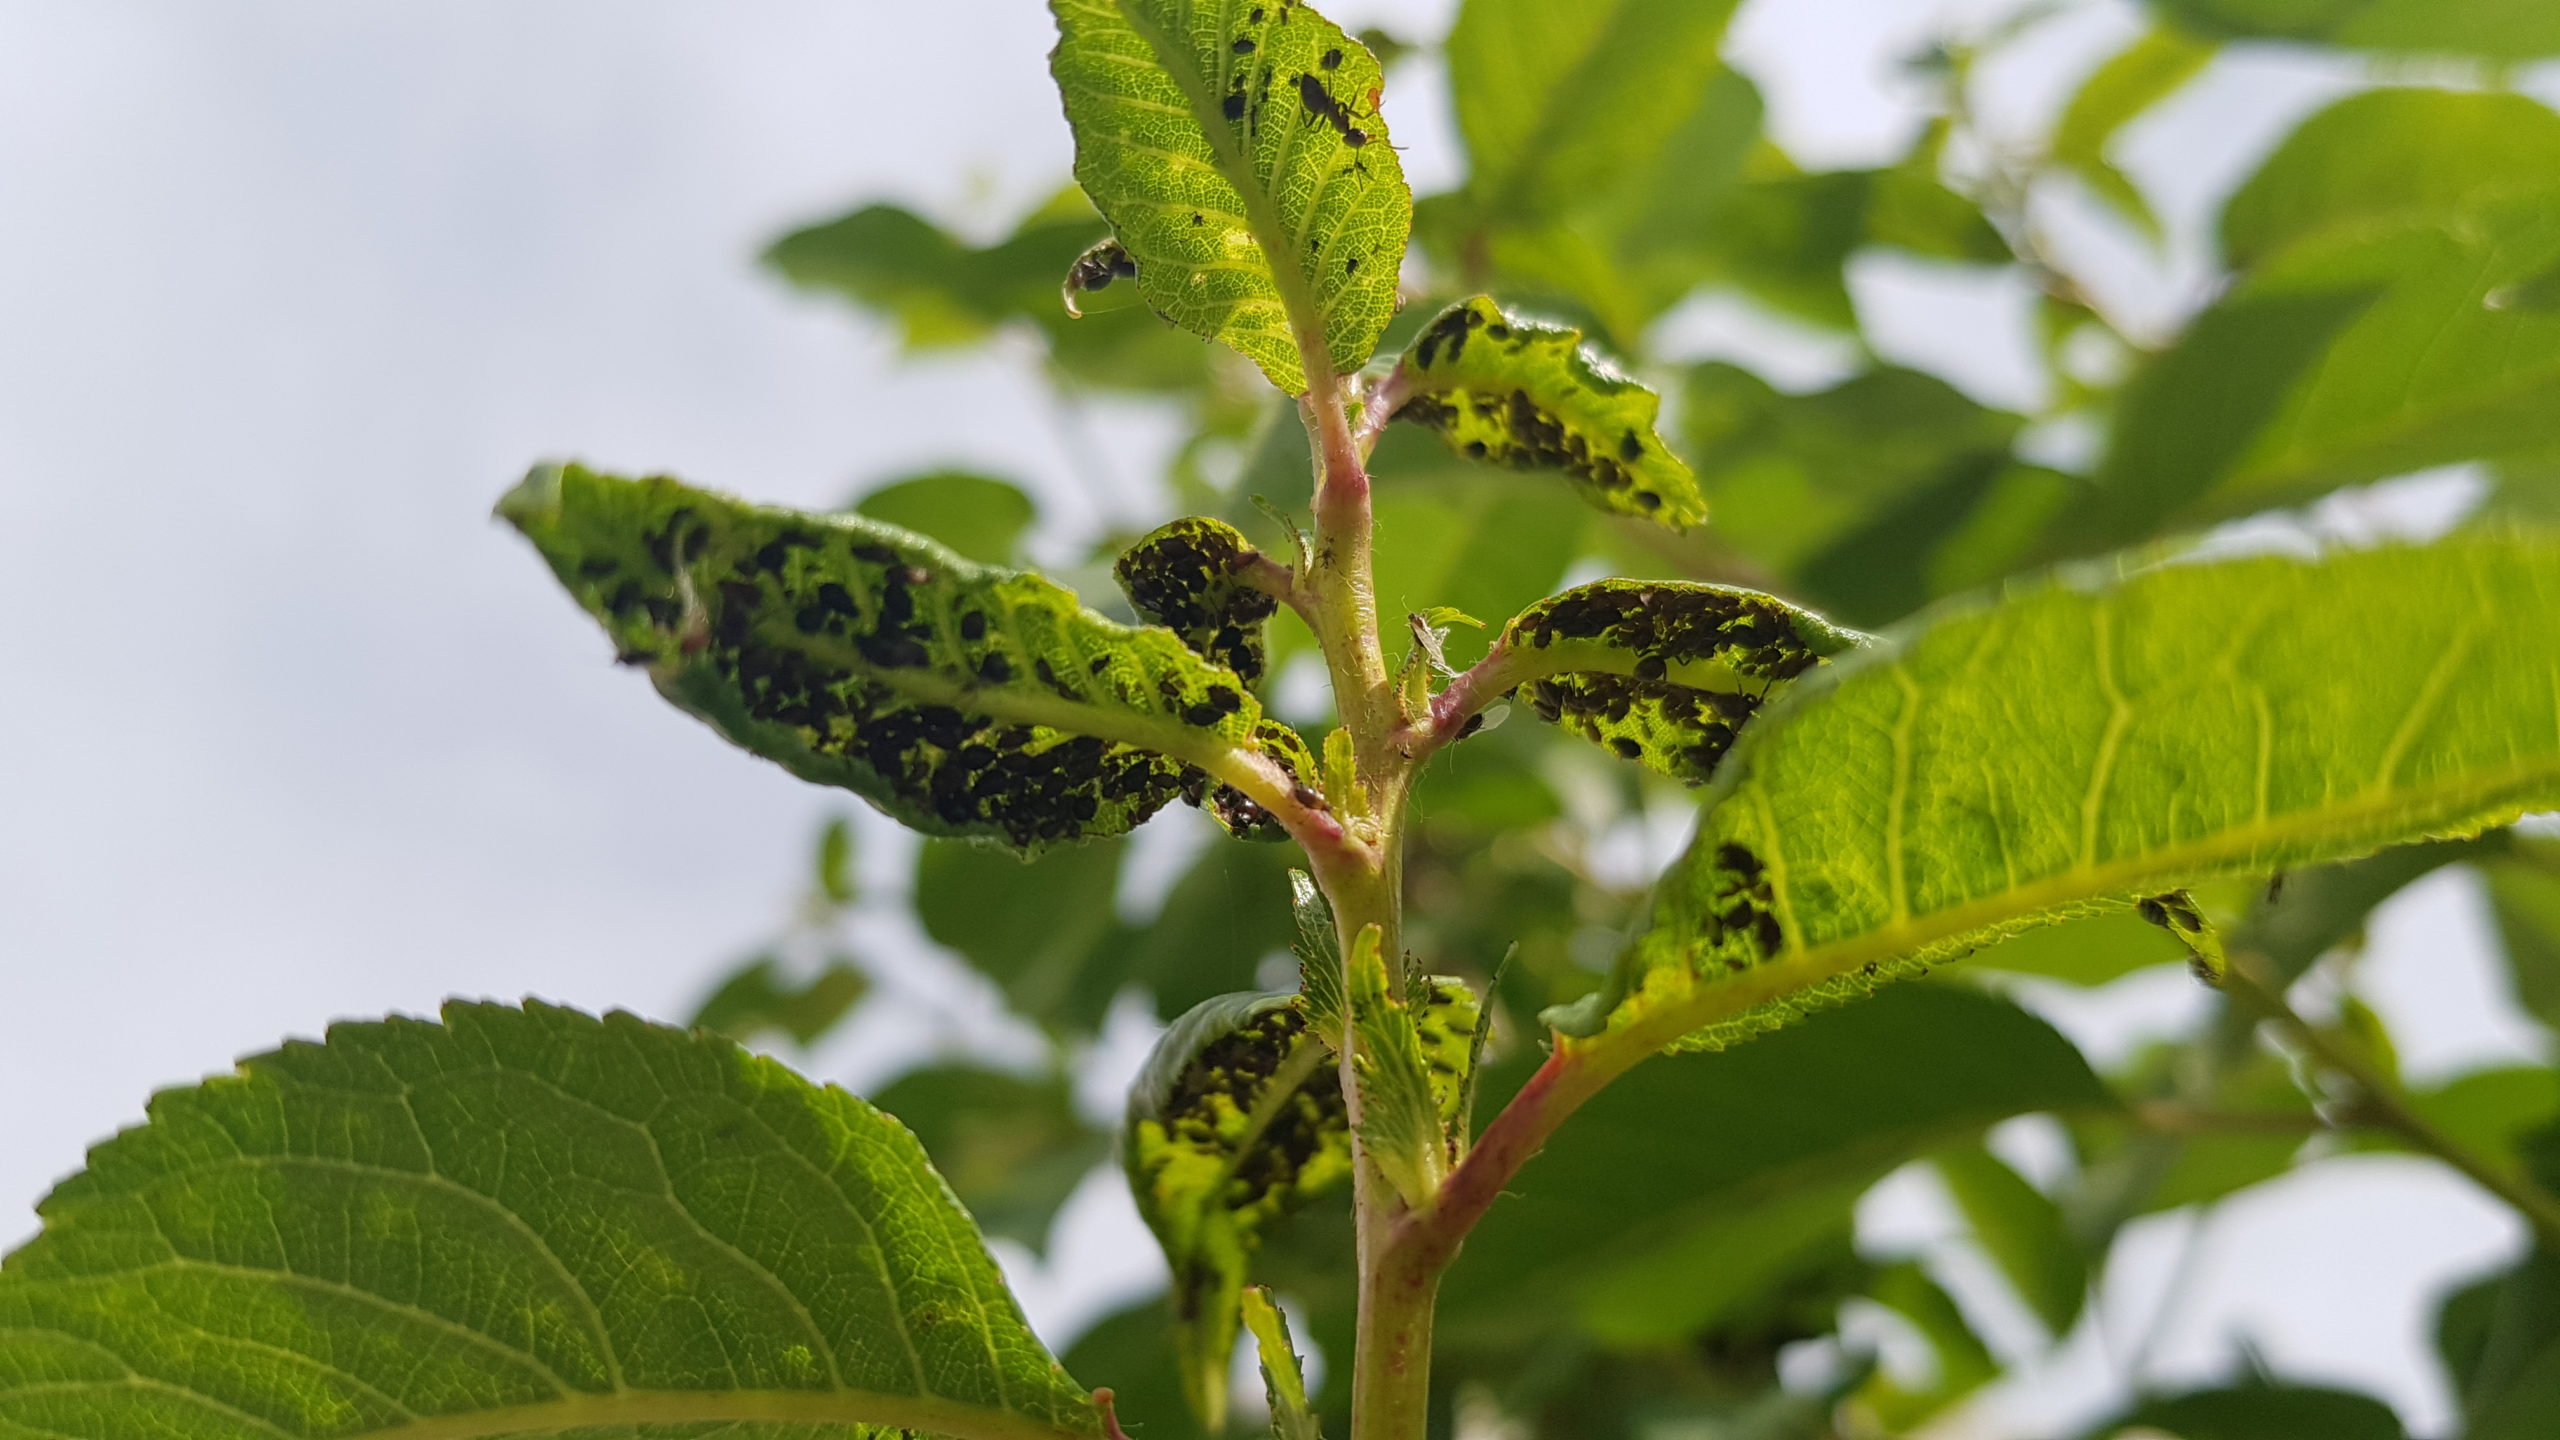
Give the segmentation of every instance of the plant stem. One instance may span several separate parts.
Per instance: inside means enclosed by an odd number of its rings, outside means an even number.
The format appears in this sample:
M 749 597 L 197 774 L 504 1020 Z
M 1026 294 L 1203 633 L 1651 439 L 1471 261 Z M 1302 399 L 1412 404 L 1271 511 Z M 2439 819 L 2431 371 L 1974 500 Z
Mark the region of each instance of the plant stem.
M 2289 1006 L 2282 993 L 2259 977 L 2255 954 L 2234 953 L 2222 986 L 2239 1004 L 2282 1031 L 2322 1066 L 2347 1079 L 2358 1092 L 2348 1118 L 2393 1133 L 2413 1148 L 2436 1157 L 2515 1209 L 2548 1241 L 2560 1241 L 2560 1199 L 2452 1137 L 2415 1110 L 2403 1092 L 2362 1057 L 2313 1026 Z

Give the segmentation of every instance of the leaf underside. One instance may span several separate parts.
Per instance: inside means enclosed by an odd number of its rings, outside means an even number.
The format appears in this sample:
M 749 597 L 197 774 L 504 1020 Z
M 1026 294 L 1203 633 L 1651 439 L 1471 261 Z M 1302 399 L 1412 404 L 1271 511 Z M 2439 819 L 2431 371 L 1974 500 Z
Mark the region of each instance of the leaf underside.
M 1171 323 L 1235 347 L 1291 395 L 1309 388 L 1304 355 L 1310 351 L 1343 375 L 1365 365 L 1396 305 L 1398 275 L 1411 217 L 1411 199 L 1378 109 L 1381 68 L 1359 42 L 1297 0 L 1220 0 L 1051 0 L 1061 35 L 1050 61 L 1076 141 L 1076 177 L 1133 259 L 1140 295 Z
M 1247 1265 L 1265 1226 L 1350 1177 L 1350 1146 L 1339 1073 L 1291 995 L 1238 994 L 1216 997 L 1197 1006 L 1169 1027 L 1131 1093 L 1122 1154 L 1141 1215 L 1157 1236 L 1173 1273 L 1171 1300 L 1177 1324 L 1175 1343 L 1192 1409 L 1215 1429 L 1223 1412 Z
M 887 1435 L 890 1427 L 996 1440 L 1099 1435 L 1098 1413 L 1033 1337 L 972 1227 L 903 1127 L 862 1102 L 711 1036 L 549 1007 L 455 1003 L 440 1024 L 404 1019 L 334 1026 L 327 1040 L 245 1060 L 236 1074 L 156 1097 L 149 1122 L 106 1143 L 44 1203 L 45 1232 L 0 1265 L 0 1437 L 268 1439 L 392 1434 L 439 1439 L 566 1432 L 599 1437 Z
M 1630 1032 L 1638 1044 L 1724 1045 L 2028 927 L 2229 875 L 2256 874 L 2353 856 L 2400 840 L 2468 834 L 2560 801 L 2560 545 L 2539 538 L 2475 536 L 2424 548 L 2164 567 L 2109 584 L 2054 583 L 1998 604 L 1943 611 L 1900 642 L 1823 672 L 1759 720 L 1720 772 L 1697 838 L 1657 891 L 1653 928 L 1624 955 L 1611 992 L 1588 1010 L 1554 1013 L 1562 1029 Z
M 1408 349 L 1398 368 L 1410 395 L 1395 417 L 1434 430 L 1458 453 L 1516 469 L 1561 471 L 1597 507 L 1683 529 L 1705 522 L 1707 507 L 1689 466 L 1667 448 L 1656 429 L 1660 398 L 1647 387 L 1612 370 L 1584 347 L 1581 331 L 1509 316 L 1489 298 L 1479 297 L 1453 306 L 1427 326 Z
M 1804 672 L 1859 643 L 1859 637 L 1814 615 L 1758 592 L 1697 583 L 1611 580 L 1580 586 L 1539 603 L 1511 622 L 1499 644 L 1545 671 L 1517 691 L 1538 717 L 1659 772 L 1692 784 L 1705 782 L 1746 723 L 1770 697 Z
M 646 667 L 661 693 L 742 747 L 817 783 L 843 786 L 925 833 L 988 838 L 1021 850 L 1127 831 L 1177 796 L 1202 797 L 1207 778 L 1173 755 L 1258 747 L 1261 707 L 1237 676 L 1196 656 L 1168 632 L 1120 626 L 1081 607 L 1070 592 L 1037 575 L 972 565 L 920 536 L 853 516 L 811 514 L 754 506 L 662 478 L 627 480 L 571 466 L 541 468 L 503 502 L 500 511 L 532 540 L 575 599 L 606 628 L 624 662 Z

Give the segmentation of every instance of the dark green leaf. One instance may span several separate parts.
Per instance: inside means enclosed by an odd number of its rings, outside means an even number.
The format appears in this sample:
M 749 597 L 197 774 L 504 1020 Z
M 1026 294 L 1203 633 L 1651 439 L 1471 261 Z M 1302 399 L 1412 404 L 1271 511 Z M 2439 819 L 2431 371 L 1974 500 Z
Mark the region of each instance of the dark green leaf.
M 935 1165 L 985 1232 L 1042 1251 L 1054 1216 L 1077 1186 L 1110 1154 L 1110 1138 L 1078 1115 L 1071 1087 L 1062 1075 L 1026 1078 L 965 1064 L 949 1064 L 907 1073 L 871 1098 L 915 1133 Z
M 717 1039 L 615 1016 L 455 1002 L 439 1024 L 407 1020 L 333 1026 L 327 1039 L 243 1061 L 238 1074 L 157 1096 L 148 1123 L 105 1144 L 42 1206 L 47 1229 L 0 1267 L 0 1424 L 21 1434 L 112 1440 L 149 1435 L 316 1440 L 398 1433 L 782 1436 L 891 1427 L 986 1440 L 1100 1435 L 1099 1414 L 1026 1326 L 976 1233 L 904 1128 L 864 1103 Z
M 1705 584 L 1611 580 L 1580 586 L 1532 606 L 1507 626 L 1488 665 L 1538 716 L 1647 767 L 1693 784 L 1707 780 L 1741 729 L 1767 698 L 1826 659 L 1852 649 L 1862 638 L 1765 594 Z
M 2144 968 L 2187 960 L 2188 952 L 2177 940 L 2128 911 L 2086 917 L 2023 932 L 1986 948 L 1968 962 L 1984 968 L 2056 979 L 2080 986 L 2100 986 Z
M 1936 1155 L 1935 1165 L 1976 1239 L 2050 1337 L 2058 1340 L 2068 1335 L 2079 1317 L 2088 1286 L 2088 1268 L 2056 1204 L 1981 1145 L 1967 1145 Z
M 1176 1327 L 1167 1297 L 1157 1296 L 1112 1313 L 1097 1321 L 1064 1353 L 1072 1371 L 1109 1377 L 1117 1417 L 1126 1432 L 1150 1440 L 1195 1440 L 1231 1433 L 1227 1426 L 1209 1430 L 1200 1425 L 1185 1398 L 1185 1380 L 1175 1347 L 1166 1341 Z
M 2560 1029 L 2560 872 L 2543 863 L 2519 859 L 2489 866 L 2486 875 L 2492 911 L 2500 933 L 2515 998 L 2526 1011 L 2547 1026 Z
M 2236 268 L 2254 266 L 2304 236 L 2347 225 L 2382 226 L 2462 213 L 2501 198 L 2551 193 L 2560 183 L 2560 113 L 2523 95 L 2395 87 L 2352 95 L 2305 121 L 2227 203 L 2220 222 L 2224 255 Z
M 786 974 L 773 956 L 758 956 L 734 971 L 703 1001 L 688 1024 L 744 1042 L 754 1041 L 768 1032 L 779 1032 L 805 1046 L 813 1043 L 841 1021 L 867 992 L 869 981 L 862 971 L 838 959 L 803 981 Z
M 850 789 L 927 834 L 981 836 L 1030 852 L 1066 840 L 1123 833 L 1212 772 L 1220 782 L 1287 785 L 1257 747 L 1260 705 L 1233 673 L 1197 658 L 1167 631 L 1122 627 L 1082 608 L 1068 591 L 1036 575 L 975 566 L 922 537 L 863 519 L 757 507 L 664 479 L 624 480 L 573 466 L 542 466 L 501 502 L 501 513 L 533 541 L 569 592 L 607 629 L 623 662 L 645 667 L 661 693 L 738 744 L 808 780 Z
M 2166 1434 L 2177 1440 L 2405 1440 L 2405 1431 L 2389 1407 L 2368 1397 L 2337 1390 L 2267 1385 L 2198 1392 L 2145 1401 L 2125 1414 L 2089 1432 L 2091 1440 L 2111 1440 L 2120 1435 Z
M 1566 1323 L 1630 1344 L 1680 1339 L 1755 1293 L 1759 1282 L 1846 1228 L 1855 1196 L 1900 1163 L 2021 1112 L 2106 1108 L 2108 1094 L 2066 1040 L 2010 1003 L 1976 992 L 1936 985 L 1906 987 L 1750 1046 L 1711 1056 L 1675 1056 L 1639 1066 L 1588 1103 L 1530 1164 L 1473 1235 L 1447 1278 L 1442 1333 L 1461 1346 L 1512 1333 L 1525 1316 Z M 1504 1067 L 1513 1085 L 1536 1057 Z
M 1853 595 L 1865 593 L 1875 559 L 1849 564 L 1831 558 L 1860 552 L 1862 536 L 1891 534 L 1902 555 L 1894 568 L 1917 573 L 1927 562 L 1928 546 L 1912 536 L 1948 534 L 1964 512 L 1949 501 L 1964 486 L 1976 492 L 2003 467 L 2024 417 L 1983 407 L 1934 376 L 1899 368 L 1872 369 L 1823 392 L 1783 395 L 1746 370 L 1715 362 L 1691 370 L 1682 410 L 1688 447 L 1716 516 L 1716 535 L 1776 572 L 1791 576 L 1836 569 L 1853 571 L 1834 587 Z M 1813 598 L 1830 603 L 1838 598 L 1815 584 Z
M 894 205 L 870 205 L 833 221 L 792 232 L 772 244 L 765 261 L 795 285 L 835 293 L 899 321 L 908 346 L 919 349 L 979 342 L 1010 318 L 1056 307 L 1058 277 L 1103 227 L 1091 206 L 1071 188 L 1025 219 L 1015 234 L 987 249 L 972 248 L 924 218 Z
M 2537 1249 L 2508 1271 L 2485 1278 L 2450 1296 L 2439 1322 L 2439 1343 L 2468 1424 L 2463 1432 L 2471 1440 L 2539 1440 L 2560 1423 L 2560 1259 Z
M 1114 841 L 1057 849 L 1025 861 L 988 847 L 949 840 L 927 840 L 919 855 L 914 890 L 914 910 L 932 939 L 958 952 L 997 985 L 1018 1012 L 1051 1027 L 1080 1032 L 1097 1026 L 1125 975 L 1114 902 L 1124 847 Z
M 1153 994 L 1157 1016 L 1168 1021 L 1213 996 L 1255 986 L 1262 962 L 1289 949 L 1294 929 L 1288 868 L 1305 860 L 1293 847 L 1207 846 L 1168 893 L 1161 911 L 1142 931 L 1120 942 L 1115 958 L 1127 977 Z
M 2270 558 L 2154 569 L 2114 583 L 2056 583 L 1937 613 L 1927 625 L 1798 686 L 1753 726 L 1720 772 L 1696 841 L 1659 890 L 1654 929 L 1627 952 L 1608 1003 L 1632 1044 L 1726 1044 L 2028 927 L 2210 880 L 2344 858 L 2417 836 L 2471 834 L 2560 801 L 2560 548 L 2547 539 L 2485 536 L 2308 561 Z M 1555 1017 L 1588 1035 L 1606 1011 Z
M 989 565 L 1011 565 L 1019 563 L 1021 542 L 1036 521 L 1036 508 L 1028 496 L 1008 482 L 963 471 L 938 471 L 889 484 L 865 495 L 852 507 L 857 514 L 930 537 L 966 559 Z
M 1411 215 L 1410 196 L 1377 106 L 1382 72 L 1366 48 L 1304 4 L 1192 6 L 1179 0 L 1051 0 L 1062 37 L 1050 61 L 1077 141 L 1076 175 L 1134 259 L 1141 296 L 1173 324 L 1235 347 L 1289 394 L 1308 389 L 1307 361 L 1347 375 L 1365 365 L 1396 306 L 1396 286 Z
M 2107 545 L 2149 534 L 2163 517 L 2197 520 L 2294 503 L 2334 488 L 2443 464 L 2545 453 L 2560 442 L 2560 315 L 2511 304 L 2511 288 L 2560 263 L 2560 188 L 2542 196 L 2396 227 L 2343 227 L 2294 244 L 2263 265 L 2130 385 L 2123 403 L 2085 546 Z
M 1519 470 L 1560 470 L 1596 506 L 1680 529 L 1705 522 L 1706 510 L 1689 467 L 1670 451 L 1654 428 L 1660 398 L 1584 348 L 1580 331 L 1521 319 L 1480 297 L 1455 305 L 1427 326 L 1405 354 L 1387 387 L 1402 400 L 1395 416 L 1436 430 L 1456 452 Z
M 2468 55 L 2509 62 L 2560 53 L 2560 14 L 2528 0 L 2306 0 L 2154 0 L 2159 8 L 2182 24 L 2206 36 L 2317 41 L 2340 46 L 2385 51 Z
M 1171 1268 L 1176 1347 L 1192 1412 L 1212 1431 L 1222 1428 L 1246 1268 L 1265 1225 L 1350 1176 L 1350 1146 L 1338 1070 L 1289 995 L 1238 994 L 1212 998 L 1173 1022 L 1132 1088 L 1120 1152 L 1141 1214 L 1159 1239 Z
M 1593 0 L 1562 6 L 1543 0 L 1468 0 L 1446 42 L 1453 100 L 1471 163 L 1469 186 L 1476 210 L 1498 219 L 1538 218 L 1570 209 L 1635 167 L 1648 165 L 1691 113 L 1699 92 L 1719 69 L 1718 48 L 1736 0 Z
M 841 815 L 831 818 L 823 828 L 815 859 L 814 881 L 817 893 L 833 906 L 849 906 L 857 899 L 856 881 L 853 869 L 854 839 L 850 821 Z
M 1858 1398 L 1891 1432 L 1902 1433 L 1999 1376 L 1999 1365 L 1955 1302 L 1917 1262 L 1905 1261 L 1884 1268 L 1873 1281 L 1869 1296 L 1901 1316 L 1930 1345 L 1936 1372 L 1926 1389 L 1907 1389 L 1879 1372 L 1860 1390 Z

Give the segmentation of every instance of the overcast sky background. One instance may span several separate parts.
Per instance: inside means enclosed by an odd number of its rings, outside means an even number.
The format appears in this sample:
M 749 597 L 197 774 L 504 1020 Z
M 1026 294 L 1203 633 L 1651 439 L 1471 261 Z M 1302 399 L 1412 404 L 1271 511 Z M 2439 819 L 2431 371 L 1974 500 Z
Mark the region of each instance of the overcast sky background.
M 885 331 L 759 275 L 750 258 L 779 229 L 887 197 L 990 234 L 1064 178 L 1070 146 L 1044 71 L 1049 21 L 1035 0 L 737 0 L 717 5 L 655 0 L 0 0 L 0 601 L 9 658 L 0 690 L 0 1245 L 32 1230 L 27 1205 L 160 1088 L 342 1017 L 431 1010 L 445 995 L 524 995 L 680 1018 L 714 971 L 779 920 L 828 797 L 731 751 L 646 693 L 487 507 L 534 458 L 570 455 L 792 503 L 835 503 L 859 483 L 950 461 L 1021 477 L 1043 496 L 1060 550 L 1107 519 L 1148 516 L 1163 424 L 1137 409 L 1095 421 L 1115 479 L 1100 495 L 1072 484 L 1044 393 L 1000 357 L 903 364 Z M 2412 1162 L 2365 1158 L 2281 1182 L 2226 1208 L 2155 1376 L 2210 1376 L 2244 1335 L 2283 1367 L 2383 1392 L 2424 1428 L 2449 1414 L 2415 1297 L 2514 1250 L 2517 1227 L 2455 1180 Z M 2102 226 L 2057 211 L 2053 226 L 2128 316 L 2164 329 L 2204 297 L 2197 241 L 2219 197 L 2293 120 L 2354 82 L 2353 68 L 2278 50 L 2230 56 L 2128 138 L 2123 154 L 2185 239 L 2163 267 Z M 1893 65 L 1932 32 L 2011 7 L 1893 0 L 1748 0 L 1730 51 L 1769 91 L 1777 137 L 1810 167 L 1870 163 L 1899 153 L 1918 117 Z M 2396 907 L 2379 930 L 2375 980 L 2412 1072 L 2433 1077 L 2540 1047 L 2496 992 L 2475 895 L 2451 877 Z M 1885 350 L 2010 405 L 2037 399 L 2019 287 L 1874 257 L 1855 287 Z M 1118 1191 L 1097 1183 L 1070 1210 L 1056 1267 L 1007 1256 L 1053 1339 L 1161 1273 Z M 2079 1415 L 2136 1334 L 2184 1223 L 2149 1226 L 2118 1309 L 1996 1407 L 2021 1434 Z M 949 972 L 918 962 L 893 1006 L 810 1061 L 817 1073 L 861 1083 L 956 1037 L 1003 1043 Z M 2139 24 L 2128 5 L 2104 4 L 2047 30 L 1990 76 L 1991 112 L 2023 133 Z M 1846 362 L 1836 348 L 1720 303 L 1696 304 L 1668 326 L 1676 350 L 1754 357 L 1785 384 L 1816 384 Z M 2149 980 L 2051 1011 L 2092 1044 L 2116 1048 L 2198 1003 L 2183 983 Z M 1443 87 L 1425 63 L 1398 72 L 1387 114 L 1423 189 L 1454 173 Z M 1868 1208 L 1875 1245 L 1932 1245 L 1961 1282 L 1968 1264 L 1922 1181 L 1898 1180 Z M 1437 34 L 1448 4 L 1336 1 L 1336 18 Z M 904 844 L 865 817 L 865 866 L 894 878 Z M 880 954 L 916 956 L 922 942 L 884 913 L 867 933 Z M 2330 514 L 2348 528 L 2395 516 L 2347 503 Z

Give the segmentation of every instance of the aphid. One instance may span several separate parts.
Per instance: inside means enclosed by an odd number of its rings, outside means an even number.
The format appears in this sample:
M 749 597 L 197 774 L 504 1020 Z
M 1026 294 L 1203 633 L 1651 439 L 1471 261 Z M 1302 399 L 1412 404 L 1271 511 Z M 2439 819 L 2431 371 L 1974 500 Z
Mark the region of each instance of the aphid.
M 1328 71 L 1338 69 L 1344 58 L 1344 52 L 1338 48 L 1331 48 L 1326 51 L 1320 61 L 1321 67 Z

